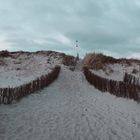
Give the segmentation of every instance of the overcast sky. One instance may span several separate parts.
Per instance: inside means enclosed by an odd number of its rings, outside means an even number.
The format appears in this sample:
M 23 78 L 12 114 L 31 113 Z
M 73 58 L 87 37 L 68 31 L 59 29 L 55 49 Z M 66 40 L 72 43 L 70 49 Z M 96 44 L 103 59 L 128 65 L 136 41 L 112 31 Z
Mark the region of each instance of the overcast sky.
M 79 51 L 81 56 L 88 52 L 103 52 L 110 55 L 117 56 L 139 56 L 140 48 L 140 0 L 0 0 L 0 50 L 7 49 L 11 51 L 22 50 L 30 51 L 43 50 L 51 50 L 62 51 L 71 54 L 75 54 L 75 40 L 79 41 Z

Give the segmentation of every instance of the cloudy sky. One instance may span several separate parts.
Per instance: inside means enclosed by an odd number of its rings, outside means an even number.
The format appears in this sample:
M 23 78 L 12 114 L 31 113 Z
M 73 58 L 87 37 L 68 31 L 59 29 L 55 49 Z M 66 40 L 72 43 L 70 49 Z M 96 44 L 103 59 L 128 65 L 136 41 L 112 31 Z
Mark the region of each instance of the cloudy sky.
M 7 49 L 11 51 L 22 50 L 30 51 L 43 50 L 53 50 L 65 52 L 69 54 L 76 54 L 75 45 L 75 40 L 79 41 L 79 51 L 81 56 L 88 52 L 103 52 L 110 55 L 125 57 L 123 56 L 135 57 L 135 56 L 139 57 L 140 47 L 140 0 L 0 0 L 0 50 L 4 50 Z

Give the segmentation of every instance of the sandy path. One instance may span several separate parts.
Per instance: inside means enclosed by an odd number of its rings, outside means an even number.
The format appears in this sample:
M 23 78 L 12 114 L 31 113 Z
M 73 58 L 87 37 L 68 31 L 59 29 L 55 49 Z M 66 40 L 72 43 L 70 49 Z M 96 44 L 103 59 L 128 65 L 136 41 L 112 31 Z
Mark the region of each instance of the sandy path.
M 62 69 L 59 77 L 53 84 L 41 91 L 24 98 L 19 102 L 12 105 L 0 105 L 0 140 L 97 140 L 140 140 L 140 105 L 133 101 L 121 98 L 117 98 L 107 93 L 102 93 L 97 90 L 93 87 L 89 85 L 86 81 L 82 72 L 78 71 L 72 72 L 66 69 Z

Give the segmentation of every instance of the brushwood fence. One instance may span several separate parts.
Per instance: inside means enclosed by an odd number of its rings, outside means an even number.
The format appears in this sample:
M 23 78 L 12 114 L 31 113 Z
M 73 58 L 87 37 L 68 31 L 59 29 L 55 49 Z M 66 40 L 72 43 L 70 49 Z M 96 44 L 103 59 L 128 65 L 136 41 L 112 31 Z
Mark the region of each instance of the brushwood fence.
M 36 79 L 26 84 L 22 85 L 18 87 L 10 88 L 11 87 L 5 88 L 0 88 L 0 104 L 9 104 L 16 100 L 17 100 L 23 97 L 32 93 L 45 87 L 52 83 L 58 76 L 61 68 L 60 66 L 56 66 L 51 72 Z
M 127 73 L 125 73 L 123 81 L 128 84 L 130 84 L 140 86 L 140 81 L 139 77 L 137 77 Z
M 140 101 L 139 92 L 140 94 L 140 87 L 136 85 L 129 84 L 122 81 L 117 81 L 104 78 L 97 75 L 93 73 L 86 67 L 84 67 L 83 70 L 85 76 L 87 80 L 90 84 L 94 85 L 94 87 L 103 92 L 108 92 L 112 94 L 117 96 L 118 97 L 123 97 L 131 99 L 134 99 L 136 101 Z

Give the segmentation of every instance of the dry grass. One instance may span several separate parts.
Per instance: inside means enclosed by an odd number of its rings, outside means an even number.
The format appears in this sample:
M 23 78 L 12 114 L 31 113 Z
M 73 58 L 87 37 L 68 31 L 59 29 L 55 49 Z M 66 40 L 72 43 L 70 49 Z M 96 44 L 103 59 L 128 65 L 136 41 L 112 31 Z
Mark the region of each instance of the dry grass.
M 89 53 L 91 54 L 87 54 L 83 60 L 84 67 L 85 66 L 86 66 L 90 68 L 97 69 L 95 70 L 102 69 L 103 69 L 104 65 L 108 63 L 115 63 L 118 61 L 112 57 L 106 56 L 100 53 L 99 54 L 95 53 Z
M 84 66 L 86 66 L 90 68 L 98 70 L 99 69 L 103 69 L 106 64 L 117 64 L 115 63 L 124 64 L 131 65 L 133 63 L 140 64 L 140 60 L 133 59 L 129 59 L 123 58 L 118 59 L 108 56 L 105 55 L 101 53 L 90 53 L 88 54 L 84 57 L 83 62 Z
M 0 57 L 7 57 L 11 56 L 10 52 L 6 51 L 8 50 L 2 50 L 4 51 L 0 51 Z

